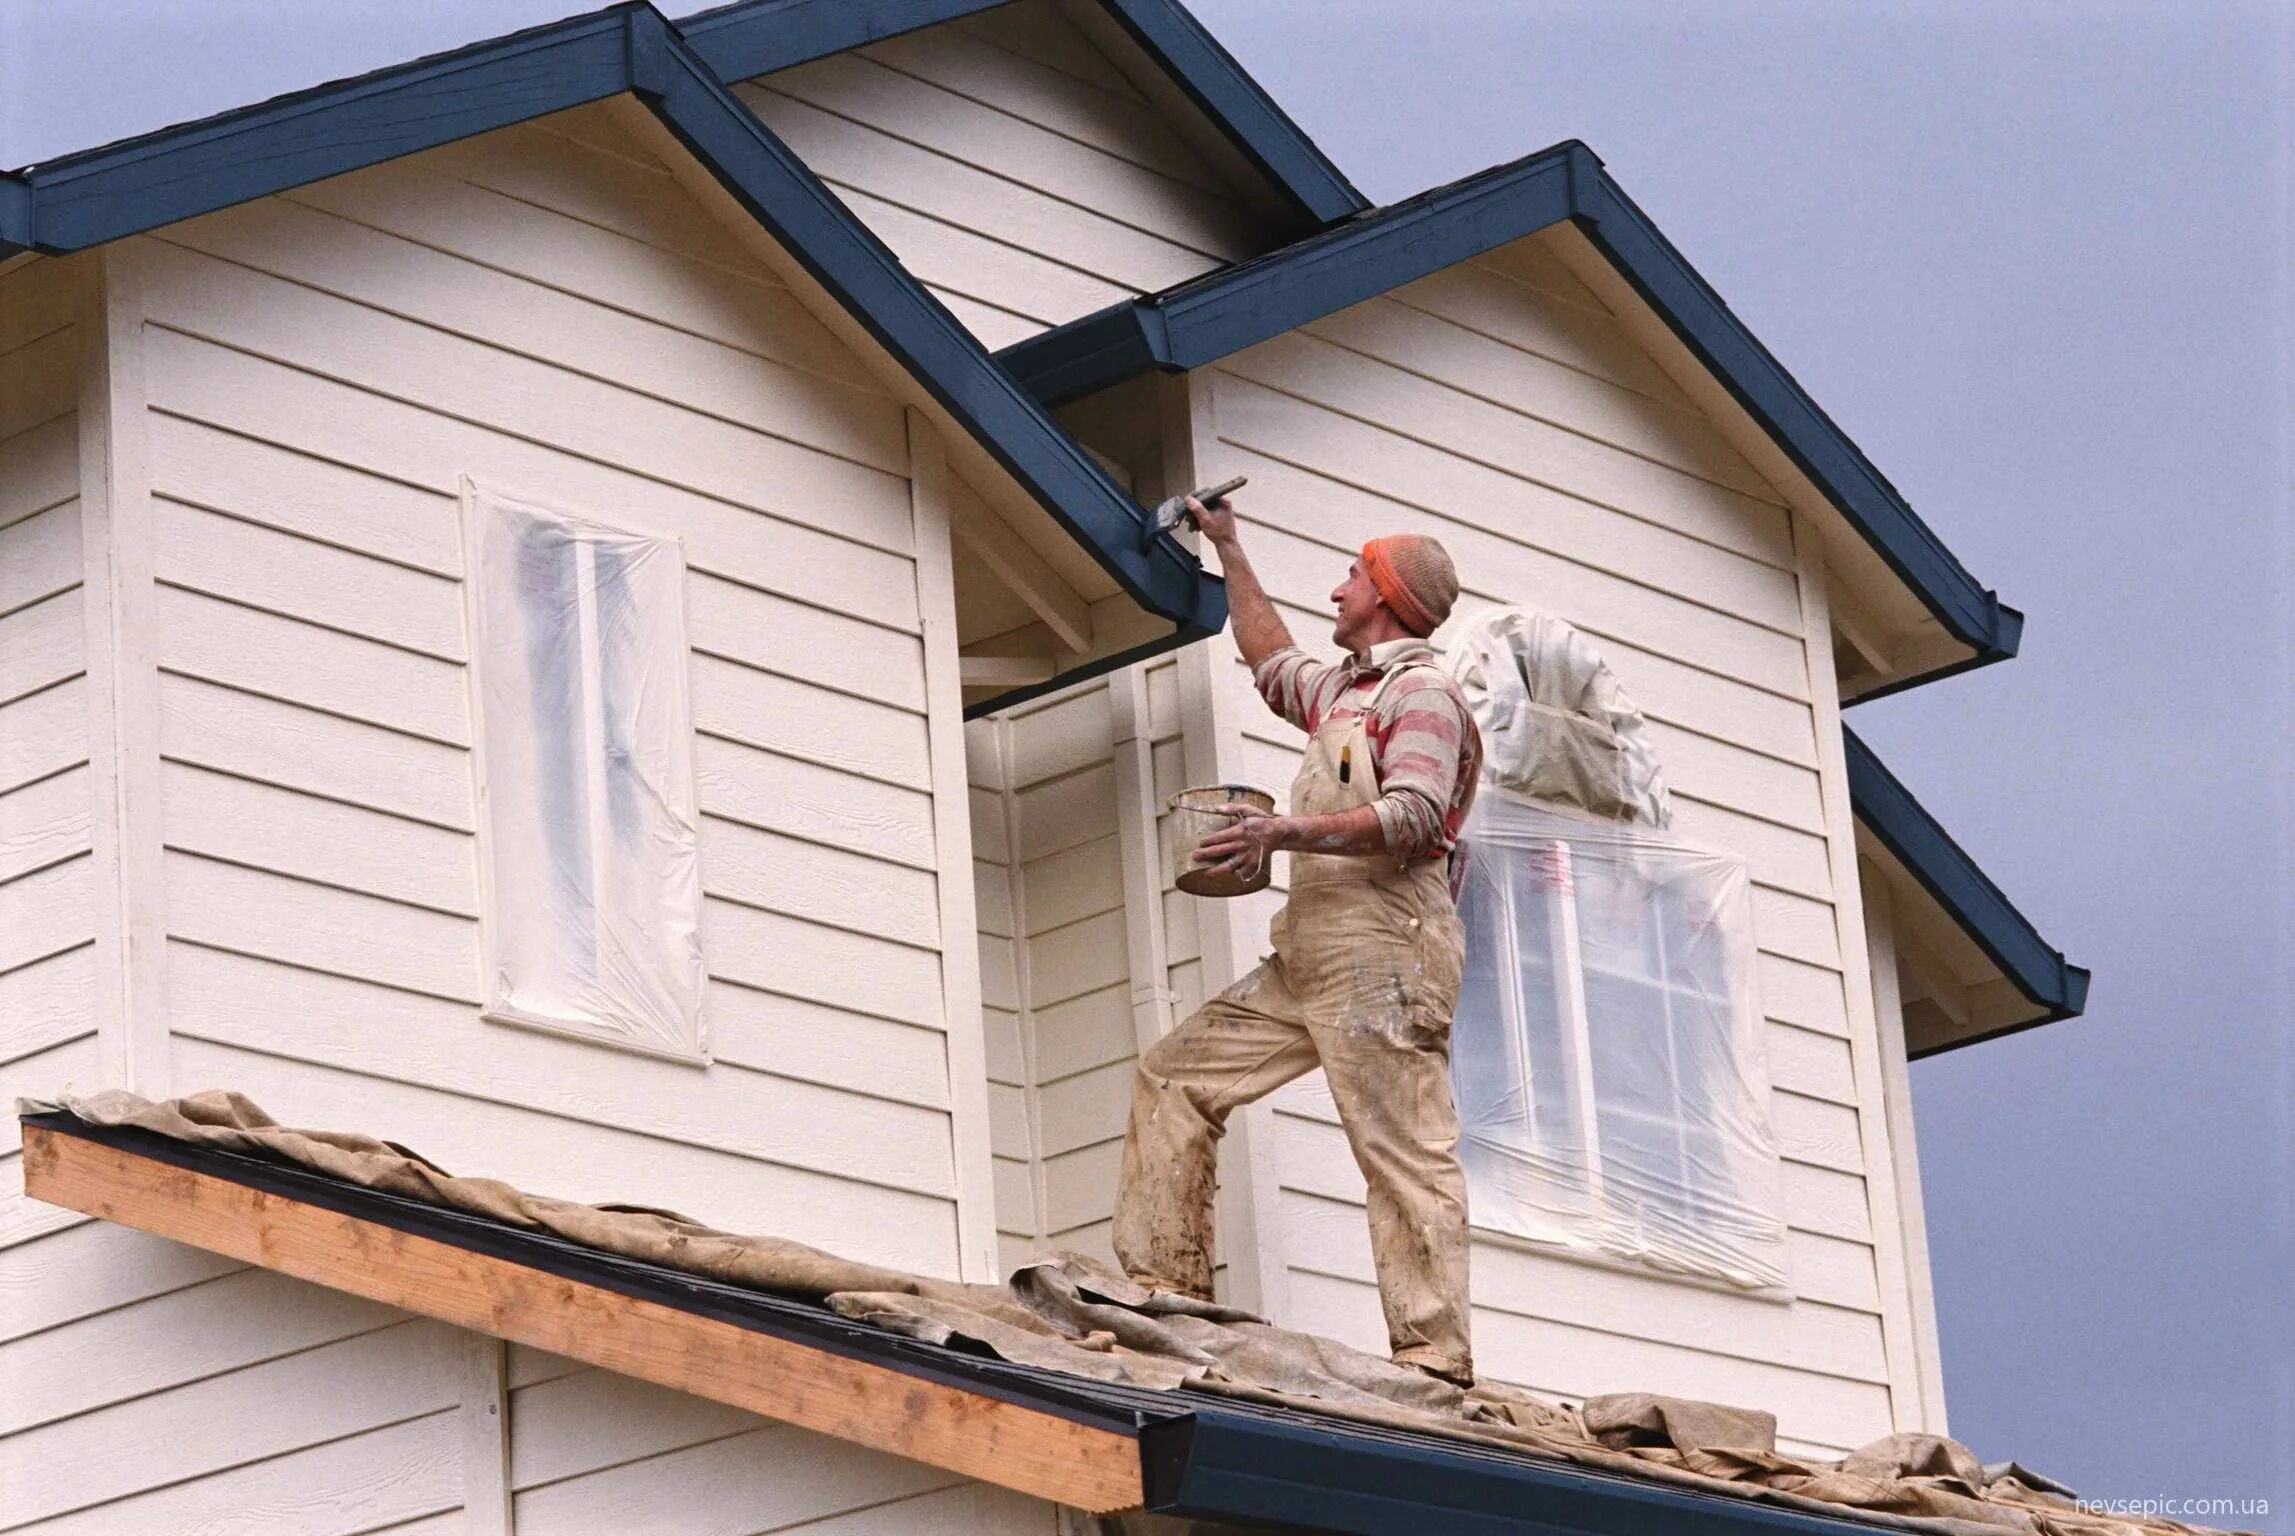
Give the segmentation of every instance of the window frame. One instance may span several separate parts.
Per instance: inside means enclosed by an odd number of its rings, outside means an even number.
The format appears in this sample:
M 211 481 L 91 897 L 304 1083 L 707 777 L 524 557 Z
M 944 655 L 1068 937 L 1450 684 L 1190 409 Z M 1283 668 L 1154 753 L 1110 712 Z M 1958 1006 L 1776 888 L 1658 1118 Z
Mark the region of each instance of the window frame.
M 705 999 L 706 962 L 684 1018 L 680 1043 L 666 1046 L 604 1022 L 561 1018 L 520 1008 L 505 1000 L 498 983 L 503 920 L 495 870 L 502 836 L 495 823 L 493 781 L 498 766 L 490 762 L 483 673 L 487 624 L 483 525 L 497 511 L 557 521 L 597 535 L 659 543 L 673 561 L 676 580 L 667 584 L 672 610 L 665 618 L 677 642 L 678 662 L 665 672 L 673 739 L 668 745 L 670 803 L 695 829 L 694 909 L 697 944 L 706 895 L 699 872 L 701 817 L 694 765 L 687 557 L 681 537 L 624 520 L 611 523 L 554 502 L 463 477 L 459 477 L 469 732 L 478 890 L 481 1020 L 701 1068 L 712 1063 Z M 609 864 L 593 851 L 612 842 L 600 832 L 604 801 L 605 670 L 598 618 L 595 546 L 577 543 L 577 597 L 584 663 L 576 680 L 583 706 L 584 777 L 590 832 L 590 880 L 594 894 L 607 888 Z

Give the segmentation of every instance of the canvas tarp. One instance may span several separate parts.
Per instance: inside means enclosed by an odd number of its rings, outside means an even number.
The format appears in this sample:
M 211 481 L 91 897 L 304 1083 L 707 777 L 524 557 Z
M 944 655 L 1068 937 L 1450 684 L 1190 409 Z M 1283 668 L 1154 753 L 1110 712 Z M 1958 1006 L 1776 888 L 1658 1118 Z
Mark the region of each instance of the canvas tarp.
M 2021 1531 L 2044 1536 L 2166 1536 L 2195 1529 L 2166 1519 L 2109 1518 L 2080 1511 L 2068 1492 L 2009 1463 L 1986 1468 L 1961 1444 L 1936 1436 L 1900 1433 L 1834 1462 L 1779 1453 L 1773 1415 L 1763 1411 L 1640 1393 L 1608 1394 L 1568 1408 L 1493 1382 L 1465 1390 L 1325 1338 L 1284 1330 L 1236 1309 L 1146 1289 L 1074 1255 L 1021 1267 L 1003 1287 L 943 1281 L 850 1261 L 786 1239 L 725 1233 L 666 1210 L 569 1202 L 523 1192 L 499 1180 L 452 1175 L 408 1148 L 363 1134 L 282 1127 L 243 1095 L 217 1090 L 157 1103 L 117 1090 L 52 1102 L 19 1101 L 19 1114 L 65 1111 L 94 1126 L 138 1128 L 190 1144 L 291 1162 L 352 1184 L 550 1233 L 609 1253 L 829 1307 L 844 1316 L 930 1343 L 967 1342 L 1013 1362 L 1136 1387 L 1219 1393 L 1537 1455 L 1669 1483 L 1945 1536 Z

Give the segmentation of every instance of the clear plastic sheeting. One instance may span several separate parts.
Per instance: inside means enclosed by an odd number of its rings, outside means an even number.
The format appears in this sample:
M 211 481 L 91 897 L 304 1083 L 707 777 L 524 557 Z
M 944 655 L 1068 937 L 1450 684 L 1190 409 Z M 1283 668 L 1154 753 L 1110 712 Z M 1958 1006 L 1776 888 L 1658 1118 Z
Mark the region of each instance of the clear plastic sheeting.
M 1571 1250 L 1716 1278 L 1747 1289 L 1782 1287 L 1786 1280 L 1779 1161 L 1767 1121 L 1748 871 L 1742 859 L 1684 845 L 1663 832 L 1547 809 L 1486 785 L 1465 830 L 1466 862 L 1459 906 L 1466 931 L 1466 967 L 1453 1030 L 1453 1076 L 1474 1225 Z
M 702 1052 L 699 859 L 688 696 L 683 553 L 673 540 L 626 534 L 465 484 L 466 550 L 479 741 L 488 1016 L 690 1060 Z
M 1483 734 L 1486 780 L 1538 799 L 1581 808 L 1595 815 L 1664 828 L 1670 819 L 1664 775 L 1644 732 L 1644 720 L 1586 637 L 1562 620 L 1520 608 L 1492 608 L 1465 622 L 1444 661 L 1459 684 Z

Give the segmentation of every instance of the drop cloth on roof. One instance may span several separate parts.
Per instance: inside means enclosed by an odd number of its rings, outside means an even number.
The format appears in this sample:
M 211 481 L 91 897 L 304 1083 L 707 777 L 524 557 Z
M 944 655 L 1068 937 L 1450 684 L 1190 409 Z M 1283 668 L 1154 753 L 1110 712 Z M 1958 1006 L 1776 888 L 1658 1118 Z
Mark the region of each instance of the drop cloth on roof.
M 569 1239 L 612 1254 L 827 1306 L 845 1316 L 934 1344 L 965 1340 L 1014 1362 L 1137 1387 L 1210 1391 L 1534 1454 L 1674 1484 L 1948 1536 L 2020 1530 L 2042 1536 L 2166 1536 L 2196 1529 L 2168 1520 L 2084 1515 L 2071 1498 L 2011 1464 L 1988 1470 L 1957 1442 L 1926 1435 L 1893 1435 L 1834 1463 L 1779 1453 L 1770 1413 L 1632 1392 L 1596 1397 L 1569 1409 L 1494 1382 L 1466 1391 L 1333 1341 L 1276 1327 L 1238 1310 L 1144 1290 L 1076 1255 L 1020 1268 L 1006 1286 L 966 1285 L 855 1263 L 786 1239 L 725 1233 L 666 1210 L 581 1204 L 527 1193 L 494 1179 L 454 1176 L 407 1148 L 360 1133 L 284 1128 L 242 1095 L 217 1090 L 156 1103 L 116 1090 L 52 1103 L 19 1102 L 20 1114 L 63 1110 L 92 1125 L 136 1127 L 190 1144 L 289 1161 L 368 1189 L 415 1199 Z

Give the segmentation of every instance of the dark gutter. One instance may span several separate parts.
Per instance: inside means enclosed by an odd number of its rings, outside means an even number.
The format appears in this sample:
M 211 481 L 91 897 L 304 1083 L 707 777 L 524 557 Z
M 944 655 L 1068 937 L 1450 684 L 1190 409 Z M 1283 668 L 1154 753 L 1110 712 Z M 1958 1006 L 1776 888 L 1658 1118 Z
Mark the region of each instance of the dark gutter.
M 137 1128 L 94 1126 L 65 1111 L 21 1116 L 20 1125 L 81 1140 L 621 1295 L 796 1343 L 1132 1438 L 1139 1448 L 1145 1506 L 1153 1512 L 1229 1523 L 1357 1536 L 1624 1536 L 1696 1531 L 1701 1536 L 1872 1536 L 1876 1523 L 1692 1490 L 1422 1433 L 1375 1427 L 1295 1409 L 1183 1391 L 1167 1392 L 1105 1383 L 949 1346 L 929 1344 L 844 1318 L 823 1305 L 749 1289 L 588 1247 L 548 1233 L 335 1179 L 298 1164 L 188 1143 Z
M 1282 249 L 1153 295 L 1083 317 L 998 353 L 1001 361 L 1047 403 L 1057 404 L 1153 369 L 1187 371 L 1542 229 L 1570 219 L 1931 612 L 1948 634 L 1975 653 L 1963 666 L 1988 664 L 2015 654 L 2022 618 L 1974 579 L 1855 445 L 1822 411 L 1623 192 L 1585 144 L 1570 141 L 1353 219 Z
M 56 254 L 84 248 L 463 138 L 627 92 L 632 93 L 712 175 L 1139 605 L 1190 635 L 1216 631 L 1225 620 L 1224 587 L 1168 534 L 1141 548 L 1143 512 L 779 139 L 723 86 L 710 66 L 651 5 L 631 2 L 43 165 L 0 183 L 0 236 L 19 246 Z
M 1314 1415 L 1225 1404 L 1197 1406 L 1189 1418 L 1145 1422 L 1139 1433 L 1148 1510 L 1157 1514 L 1357 1536 L 1668 1536 L 1869 1536 L 1878 1528 L 1847 1513 L 1836 1516 L 1697 1491 L 1421 1434 L 1383 1431 Z
M 2040 933 L 1853 731 L 1843 728 L 1851 801 L 1857 820 L 1890 852 L 2042 1016 L 1910 1054 L 1914 1059 L 2082 1014 L 2092 973 L 2086 968 L 2072 965 Z
M 1316 228 L 1367 209 L 1368 201 L 1295 123 L 1178 0 L 1096 0 L 1209 119 L 1297 213 L 1303 228 Z

